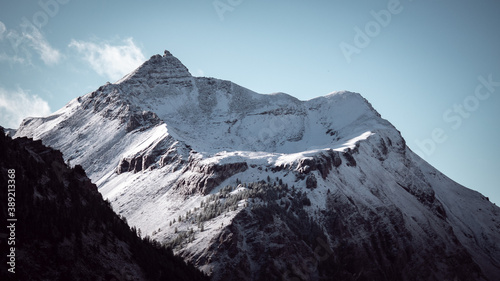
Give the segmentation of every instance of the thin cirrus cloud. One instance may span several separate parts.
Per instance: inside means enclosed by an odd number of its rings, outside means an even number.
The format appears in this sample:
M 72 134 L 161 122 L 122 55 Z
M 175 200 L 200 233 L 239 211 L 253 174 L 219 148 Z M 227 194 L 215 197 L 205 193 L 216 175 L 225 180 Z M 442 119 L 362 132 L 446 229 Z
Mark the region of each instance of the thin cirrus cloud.
M 58 63 L 61 59 L 61 55 L 58 50 L 53 48 L 41 33 L 37 30 L 30 33 L 28 33 L 22 35 L 30 42 L 30 46 L 38 53 L 45 64 L 49 65 L 53 65 Z
M 16 55 L 12 56 L 10 56 L 5 53 L 0 53 L 0 62 L 5 62 L 3 61 L 10 63 L 18 63 L 22 64 L 26 62 L 26 60 L 22 57 Z
M 121 78 L 136 68 L 144 62 L 145 58 L 140 48 L 135 45 L 132 38 L 128 38 L 120 45 L 111 45 L 107 43 L 101 43 L 97 44 L 92 42 L 88 42 L 72 40 L 69 46 L 75 48 L 79 53 L 83 55 L 84 60 L 89 63 L 93 70 L 102 76 L 105 76 L 115 81 Z
M 4 23 L 0 21 L 0 40 L 3 39 L 4 35 L 4 34 L 6 31 L 6 27 Z
M 62 57 L 61 52 L 52 46 L 38 28 L 23 22 L 20 27 L 22 31 L 20 35 L 16 30 L 8 29 L 3 22 L 0 22 L 0 41 L 4 41 L 0 45 L 3 51 L 0 55 L 0 60 L 15 63 L 22 63 L 27 62 L 31 63 L 31 54 L 33 50 L 39 55 L 41 60 L 47 65 L 54 65 L 60 62 Z M 7 52 L 8 49 L 11 52 Z
M 32 95 L 20 88 L 10 91 L 0 87 L 0 125 L 7 128 L 17 128 L 25 117 L 40 117 L 49 115 L 51 112 L 48 102 L 36 95 Z

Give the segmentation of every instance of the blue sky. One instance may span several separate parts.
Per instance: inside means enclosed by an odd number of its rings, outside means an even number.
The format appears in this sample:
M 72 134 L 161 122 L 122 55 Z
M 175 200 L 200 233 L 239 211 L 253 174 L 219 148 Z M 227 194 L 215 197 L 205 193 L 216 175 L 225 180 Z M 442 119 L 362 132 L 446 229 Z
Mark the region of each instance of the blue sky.
M 229 80 L 261 93 L 284 92 L 304 100 L 341 90 L 360 92 L 387 119 L 399 129 L 410 147 L 431 164 L 459 183 L 479 191 L 496 203 L 500 204 L 500 143 L 500 16 L 500 1 L 407 0 L 371 1 L 272 1 L 254 0 L 86 1 L 68 0 L 12 1 L 0 0 L 0 126 L 17 127 L 23 117 L 46 115 L 59 109 L 72 99 L 94 90 L 108 81 L 115 81 L 150 57 L 167 49 L 184 63 L 194 76 L 209 76 Z

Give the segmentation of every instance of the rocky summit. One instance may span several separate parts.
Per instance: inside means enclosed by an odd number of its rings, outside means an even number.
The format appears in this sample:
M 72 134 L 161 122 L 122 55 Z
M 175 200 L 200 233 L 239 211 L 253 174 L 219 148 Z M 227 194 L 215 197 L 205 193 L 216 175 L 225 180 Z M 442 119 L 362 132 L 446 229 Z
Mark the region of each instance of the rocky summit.
M 25 119 L 14 136 L 33 138 L 61 151 L 66 160 L 82 166 L 103 196 L 110 201 L 115 212 L 123 216 L 145 236 L 171 247 L 179 254 L 216 280 L 496 280 L 500 274 L 500 209 L 479 193 L 456 183 L 424 161 L 409 149 L 399 131 L 380 115 L 360 94 L 343 91 L 304 101 L 283 93 L 259 94 L 231 82 L 213 78 L 193 77 L 179 60 L 166 51 L 164 55 L 156 55 L 130 74 L 115 83 L 109 83 L 88 94 L 75 99 L 49 117 Z

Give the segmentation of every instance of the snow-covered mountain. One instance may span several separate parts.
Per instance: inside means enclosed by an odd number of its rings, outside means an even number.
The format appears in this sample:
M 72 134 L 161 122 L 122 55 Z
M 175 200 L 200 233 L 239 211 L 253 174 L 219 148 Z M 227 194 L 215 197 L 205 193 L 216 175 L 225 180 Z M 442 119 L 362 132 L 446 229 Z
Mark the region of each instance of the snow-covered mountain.
M 381 117 L 360 94 L 349 92 L 338 92 L 303 102 L 284 93 L 262 95 L 228 81 L 211 78 L 193 77 L 179 60 L 166 51 L 164 55 L 155 55 L 132 73 L 115 83 L 102 86 L 95 91 L 73 100 L 60 110 L 45 118 L 30 118 L 23 121 L 15 136 L 41 139 L 43 143 L 60 150 L 70 163 L 82 165 L 105 198 L 110 200 L 115 211 L 124 216 L 145 235 L 174 247 L 175 251 L 212 276 L 213 280 L 417 280 L 495 280 L 500 274 L 500 209 L 479 193 L 459 185 L 422 160 L 409 149 L 397 129 Z

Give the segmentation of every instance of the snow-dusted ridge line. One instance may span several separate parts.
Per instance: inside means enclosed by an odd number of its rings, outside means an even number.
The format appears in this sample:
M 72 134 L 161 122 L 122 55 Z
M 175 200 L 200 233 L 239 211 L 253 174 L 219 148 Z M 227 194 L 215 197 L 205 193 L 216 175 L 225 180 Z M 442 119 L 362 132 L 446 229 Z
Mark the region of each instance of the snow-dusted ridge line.
M 314 257 L 315 239 L 319 237 L 333 249 L 331 268 L 335 268 L 335 261 L 344 259 L 354 266 L 361 262 L 369 280 L 375 278 L 377 271 L 398 264 L 398 280 L 411 279 L 417 274 L 426 280 L 453 280 L 456 263 L 474 280 L 492 280 L 500 274 L 500 210 L 483 196 L 454 182 L 426 163 L 410 150 L 398 130 L 380 116 L 368 101 L 359 94 L 346 91 L 333 92 L 325 96 L 303 101 L 283 93 L 259 94 L 229 81 L 193 76 L 179 60 L 167 52 L 163 56 L 156 55 L 116 83 L 103 85 L 95 91 L 78 98 L 48 117 L 26 119 L 16 133 L 16 137 L 26 136 L 42 140 L 45 144 L 60 150 L 73 165 L 81 164 L 116 211 L 147 235 L 162 242 L 182 241 L 175 249 L 208 273 L 212 271 L 215 279 L 258 279 L 259 268 L 264 268 L 278 279 L 283 279 L 290 267 L 297 269 L 292 277 L 315 280 L 326 271 L 319 266 L 316 272 L 305 267 L 305 257 Z M 204 220 L 203 232 L 195 220 L 209 204 L 224 204 L 228 201 L 233 203 L 218 215 Z M 321 230 L 308 242 L 301 240 L 299 231 Z M 266 252 L 273 252 L 275 262 L 264 262 Z M 353 260 L 341 255 L 343 249 L 356 254 Z M 299 216 L 310 229 L 297 228 Z M 238 200 L 241 194 L 252 195 Z

